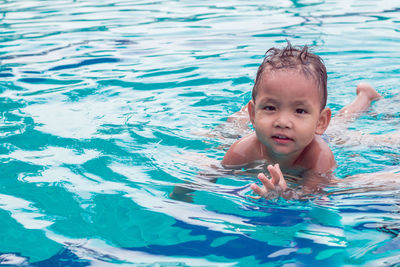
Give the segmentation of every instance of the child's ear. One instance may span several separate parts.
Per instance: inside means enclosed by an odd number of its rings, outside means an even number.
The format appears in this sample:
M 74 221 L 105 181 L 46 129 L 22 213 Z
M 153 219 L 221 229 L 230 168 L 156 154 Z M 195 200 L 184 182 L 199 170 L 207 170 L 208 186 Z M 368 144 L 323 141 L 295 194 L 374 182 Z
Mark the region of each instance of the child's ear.
M 316 129 L 316 134 L 321 135 L 325 132 L 329 125 L 331 118 L 331 110 L 328 108 L 326 108 L 321 111 L 320 115 Z
M 255 104 L 253 100 L 250 100 L 247 105 L 248 111 L 250 121 L 254 126 L 255 114 Z

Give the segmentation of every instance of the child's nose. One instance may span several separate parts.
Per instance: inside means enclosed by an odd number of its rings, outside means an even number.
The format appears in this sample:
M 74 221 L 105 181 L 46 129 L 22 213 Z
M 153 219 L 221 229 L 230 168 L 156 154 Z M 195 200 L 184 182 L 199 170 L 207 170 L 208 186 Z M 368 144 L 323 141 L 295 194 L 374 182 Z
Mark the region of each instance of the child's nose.
M 290 128 L 292 127 L 292 123 L 289 116 L 285 115 L 281 115 L 276 119 L 274 123 L 274 127 L 285 128 Z

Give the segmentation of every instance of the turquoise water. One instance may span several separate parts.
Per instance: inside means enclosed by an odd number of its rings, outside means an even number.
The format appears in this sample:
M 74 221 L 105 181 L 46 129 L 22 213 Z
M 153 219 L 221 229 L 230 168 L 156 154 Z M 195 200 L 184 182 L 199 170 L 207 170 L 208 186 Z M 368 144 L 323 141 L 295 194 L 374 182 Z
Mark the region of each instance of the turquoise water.
M 399 214 L 399 188 L 365 190 L 362 182 L 352 186 L 357 191 L 330 189 L 335 194 L 306 201 L 255 201 L 248 198 L 249 184 L 256 180 L 252 174 L 233 174 L 219 171 L 209 166 L 221 160 L 227 147 L 234 141 L 235 129 L 218 126 L 250 100 L 250 92 L 258 65 L 267 49 L 272 46 L 283 46 L 286 38 L 296 45 L 315 45 L 314 51 L 324 59 L 328 70 L 329 107 L 335 112 L 353 99 L 358 81 L 369 81 L 384 97 L 349 127 L 354 130 L 377 135 L 399 131 L 399 115 L 400 9 L 394 1 L 188 1 L 184 0 L 151 2 L 122 0 L 74 1 L 2 0 L 0 4 L 1 33 L 0 58 L 0 226 L 0 263 L 14 265 L 51 266 L 124 265 L 190 265 L 280 266 L 325 264 L 329 266 L 348 265 L 387 266 L 400 263 Z M 339 166 L 335 173 L 340 178 L 360 173 L 387 171 L 400 165 L 400 147 L 377 142 L 369 146 L 360 144 L 331 145 Z M 198 182 L 191 201 L 177 201 L 168 197 L 175 184 Z M 215 184 L 203 179 L 207 175 L 219 178 Z

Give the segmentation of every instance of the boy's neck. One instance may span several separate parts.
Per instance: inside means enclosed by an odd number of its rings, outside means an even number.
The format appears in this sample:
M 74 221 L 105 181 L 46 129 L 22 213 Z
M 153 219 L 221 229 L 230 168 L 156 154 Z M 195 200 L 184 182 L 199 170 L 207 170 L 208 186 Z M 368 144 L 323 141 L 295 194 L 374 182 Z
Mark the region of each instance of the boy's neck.
M 270 154 L 265 146 L 264 148 L 263 155 L 266 160 L 267 160 L 268 164 L 274 164 L 278 163 L 281 168 L 284 169 L 292 169 L 296 167 L 297 166 L 302 154 L 304 150 L 298 153 L 291 155 L 282 155 L 271 153 Z

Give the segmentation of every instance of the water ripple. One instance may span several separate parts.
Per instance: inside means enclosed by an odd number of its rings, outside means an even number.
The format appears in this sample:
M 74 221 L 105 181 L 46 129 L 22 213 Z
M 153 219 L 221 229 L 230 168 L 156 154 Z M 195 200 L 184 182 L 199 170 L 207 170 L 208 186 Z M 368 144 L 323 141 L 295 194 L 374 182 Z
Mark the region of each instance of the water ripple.
M 397 145 L 349 143 L 343 146 L 331 144 L 339 166 L 335 174 L 341 178 L 362 173 L 379 172 L 350 185 L 345 182 L 312 199 L 291 201 L 256 201 L 249 198 L 249 184 L 256 181 L 255 174 L 263 169 L 228 171 L 221 168 L 220 161 L 229 145 L 249 130 L 224 122 L 251 99 L 250 93 L 257 68 L 269 46 L 283 46 L 287 38 L 295 44 L 315 45 L 314 51 L 323 57 L 329 72 L 329 106 L 335 113 L 354 97 L 357 82 L 368 80 L 386 97 L 348 127 L 353 131 L 357 130 L 377 136 L 398 131 L 398 78 L 399 7 L 391 0 L 358 2 L 330 1 L 235 1 L 222 2 L 105 0 L 100 2 L 55 0 L 37 1 L 12 0 L 0 2 L 0 63 L 0 172 L 0 216 L 3 223 L 1 263 L 39 266 L 58 265 L 118 264 L 161 265 L 169 264 L 206 265 L 304 265 L 327 264 L 332 266 L 398 263 L 398 188 L 396 183 L 377 183 L 374 178 L 396 176 L 400 153 Z M 183 201 L 172 199 L 169 195 L 176 185 L 196 190 Z

